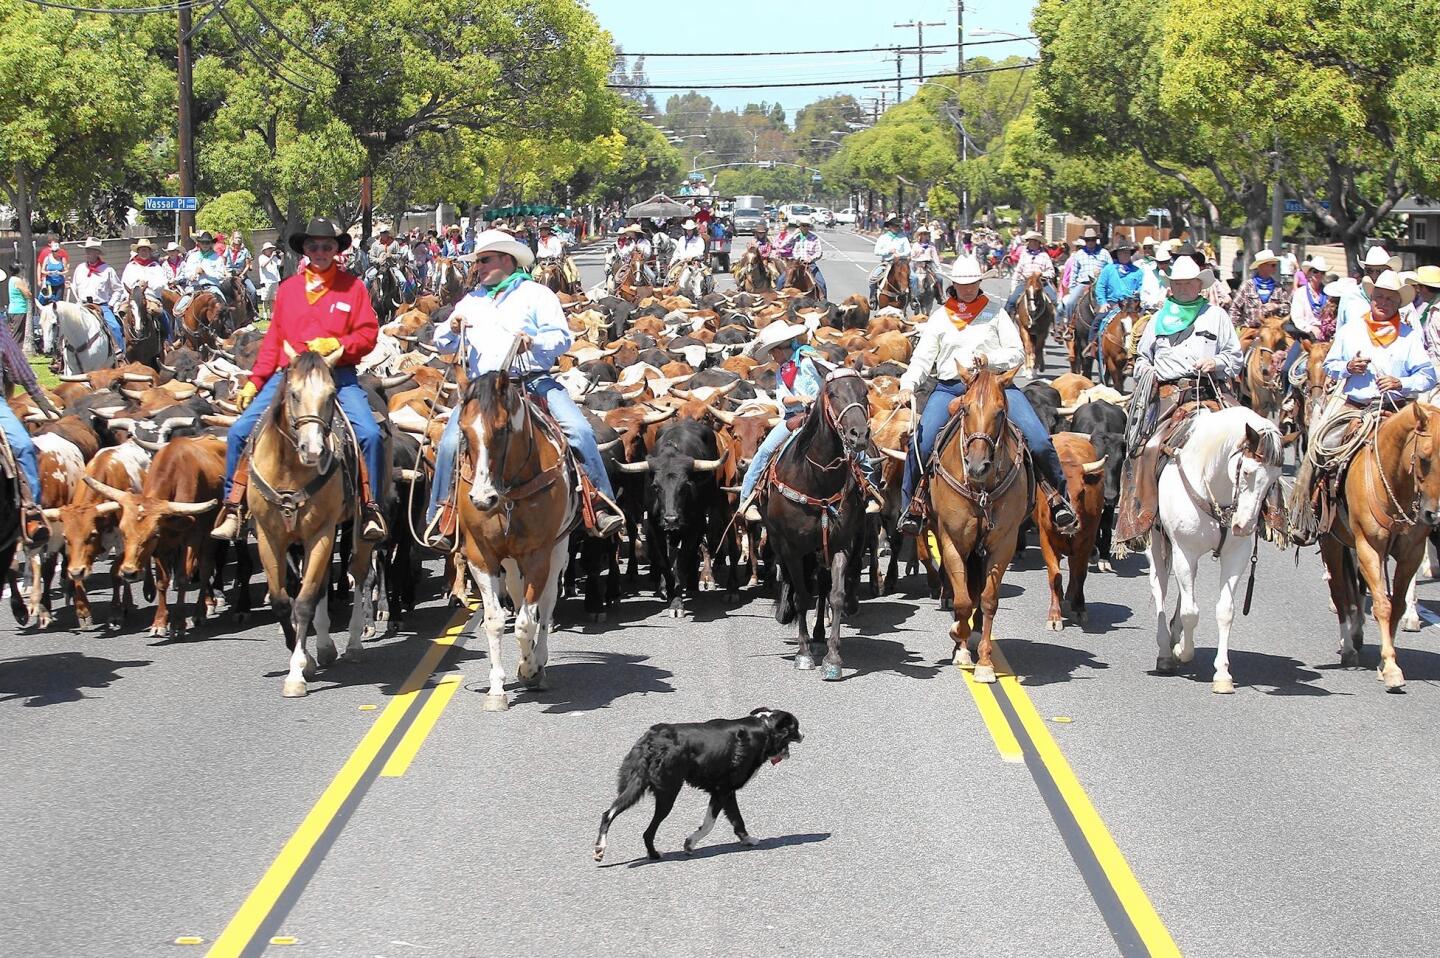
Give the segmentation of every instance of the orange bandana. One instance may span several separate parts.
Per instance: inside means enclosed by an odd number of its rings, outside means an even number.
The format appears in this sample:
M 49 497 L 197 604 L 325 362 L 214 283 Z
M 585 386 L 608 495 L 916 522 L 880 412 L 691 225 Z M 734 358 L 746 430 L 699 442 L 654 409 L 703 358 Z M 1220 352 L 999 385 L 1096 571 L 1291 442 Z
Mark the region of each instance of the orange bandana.
M 1365 321 L 1370 338 L 1373 344 L 1379 347 L 1388 346 L 1398 338 L 1400 319 L 1398 312 L 1391 320 L 1380 320 L 1375 318 L 1372 312 L 1366 312 Z
M 307 265 L 304 271 L 305 287 L 307 302 L 313 305 L 331 289 L 334 281 L 339 274 L 338 263 L 332 263 L 331 267 L 323 272 L 315 271 Z
M 949 317 L 957 330 L 963 330 L 981 313 L 988 303 L 988 298 L 984 293 L 980 293 L 970 303 L 962 303 L 952 296 L 946 301 L 945 306 Z

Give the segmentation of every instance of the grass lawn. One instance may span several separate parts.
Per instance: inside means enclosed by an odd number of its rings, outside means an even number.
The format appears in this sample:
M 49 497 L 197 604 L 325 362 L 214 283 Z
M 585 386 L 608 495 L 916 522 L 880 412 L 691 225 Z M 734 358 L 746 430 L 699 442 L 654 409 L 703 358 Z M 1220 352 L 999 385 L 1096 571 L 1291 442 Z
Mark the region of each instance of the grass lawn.
M 50 361 L 48 357 L 32 356 L 29 360 L 30 366 L 35 373 L 42 388 L 53 389 L 60 384 L 60 379 L 49 370 Z

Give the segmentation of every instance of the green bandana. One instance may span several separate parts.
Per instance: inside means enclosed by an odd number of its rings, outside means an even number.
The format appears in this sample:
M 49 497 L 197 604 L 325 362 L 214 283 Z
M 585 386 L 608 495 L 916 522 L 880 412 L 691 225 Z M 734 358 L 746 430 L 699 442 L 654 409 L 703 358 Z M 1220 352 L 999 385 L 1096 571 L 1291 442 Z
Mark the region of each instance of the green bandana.
M 1201 312 L 1205 310 L 1210 304 L 1203 296 L 1188 303 L 1180 303 L 1168 297 L 1161 309 L 1156 313 L 1153 321 L 1156 335 L 1173 335 L 1190 327 Z
M 496 298 L 531 277 L 524 269 L 518 268 L 515 271 L 495 286 L 485 290 L 485 295 L 490 298 Z

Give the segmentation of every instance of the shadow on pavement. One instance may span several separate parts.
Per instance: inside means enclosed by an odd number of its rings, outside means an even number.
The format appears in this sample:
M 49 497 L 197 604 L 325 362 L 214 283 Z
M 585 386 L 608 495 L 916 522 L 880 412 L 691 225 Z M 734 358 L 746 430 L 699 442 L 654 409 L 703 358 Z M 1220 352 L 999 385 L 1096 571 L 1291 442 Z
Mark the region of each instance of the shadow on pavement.
M 603 652 L 567 651 L 563 662 L 552 662 L 546 668 L 546 690 L 537 692 L 521 691 L 515 701 L 516 706 L 531 703 L 544 705 L 544 714 L 561 714 L 609 707 L 617 700 L 629 695 L 673 692 L 675 688 L 666 680 L 674 676 L 672 672 L 645 663 L 649 657 L 645 655 Z M 488 682 L 481 680 L 475 690 L 482 694 L 488 690 Z M 506 673 L 513 673 L 513 665 L 509 665 Z
M 1007 659 L 1023 686 L 1030 687 L 1066 682 L 1085 677 L 1074 674 L 1081 669 L 1104 670 L 1110 667 L 1107 662 L 1098 659 L 1090 650 L 1043 642 L 1006 639 L 1003 643 Z
M 144 667 L 152 664 L 151 660 L 118 661 L 77 652 L 60 652 L 21 657 L 0 661 L 0 702 L 23 698 L 25 707 L 38 707 L 77 701 L 91 697 L 84 694 L 83 689 L 107 688 L 121 677 L 119 669 Z
M 753 846 L 747 846 L 736 840 L 727 843 L 712 845 L 703 845 L 688 855 L 683 852 L 663 852 L 660 861 L 653 861 L 644 856 L 627 862 L 618 862 L 600 867 L 615 867 L 621 865 L 632 868 L 663 864 L 667 862 L 681 862 L 692 859 L 702 859 L 742 852 L 759 851 L 818 843 L 829 839 L 832 833 L 803 833 L 799 834 L 761 839 Z

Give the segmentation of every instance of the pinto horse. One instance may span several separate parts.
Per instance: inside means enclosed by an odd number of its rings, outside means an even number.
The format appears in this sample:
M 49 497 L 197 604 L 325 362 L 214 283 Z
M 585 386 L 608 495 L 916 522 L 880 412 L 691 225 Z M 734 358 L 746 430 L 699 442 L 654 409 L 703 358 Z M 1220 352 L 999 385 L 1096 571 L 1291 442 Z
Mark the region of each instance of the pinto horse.
M 992 658 L 992 630 L 999 602 L 1001 583 L 1017 545 L 1019 528 L 1031 510 L 1033 498 L 1032 469 L 1019 431 L 1009 425 L 1004 391 L 1019 372 L 1019 366 L 1000 374 L 984 366 L 977 372 L 961 371 L 968 390 L 956 401 L 960 408 L 938 440 L 933 460 L 936 475 L 929 485 L 930 516 L 939 547 L 941 567 L 952 589 L 954 620 L 949 634 L 955 646 L 954 664 L 963 667 L 971 666 L 972 615 L 979 609 L 983 622 L 974 674 L 976 682 L 993 683 L 997 680 Z
M 1016 321 L 1021 335 L 1026 357 L 1026 372 L 1046 372 L 1045 345 L 1055 318 L 1055 305 L 1044 293 L 1044 279 L 1039 273 L 1026 277 L 1025 286 L 1017 305 Z
M 516 380 L 501 371 L 485 373 L 470 383 L 458 413 L 464 440 L 461 460 L 459 518 L 464 559 L 483 596 L 483 625 L 489 642 L 490 686 L 483 707 L 496 712 L 508 708 L 501 645 L 505 627 L 504 598 L 507 594 L 515 610 L 515 634 L 521 650 L 517 676 L 528 689 L 543 689 L 549 636 L 559 583 L 569 558 L 569 535 L 579 520 L 578 479 L 558 428 L 543 420 Z
M 440 257 L 435 260 L 433 275 L 433 286 L 442 306 L 454 304 L 463 297 L 465 289 L 465 274 L 461 265 L 452 257 Z
M 1417 400 L 1381 423 L 1373 442 L 1367 443 L 1351 462 L 1344 480 L 1344 495 L 1333 527 L 1320 540 L 1321 555 L 1329 575 L 1329 586 L 1341 633 L 1341 665 L 1359 666 L 1359 646 L 1363 640 L 1364 588 L 1371 593 L 1373 614 L 1382 634 L 1378 678 L 1393 692 L 1406 683 L 1396 660 L 1394 635 L 1405 609 L 1405 594 L 1425 554 L 1429 534 L 1440 521 L 1440 408 Z M 1388 567 L 1395 560 L 1393 575 Z
M 907 259 L 897 258 L 890 263 L 888 268 L 882 275 L 876 294 L 877 309 L 893 306 L 905 311 L 911 306 L 910 285 L 910 267 Z
M 563 268 L 559 261 L 552 258 L 547 258 L 538 261 L 532 275 L 534 281 L 549 288 L 555 293 L 569 292 Z
M 331 362 L 312 351 L 297 353 L 285 342 L 285 350 L 290 359 L 279 388 L 254 437 L 247 505 L 254 520 L 259 555 L 266 575 L 271 607 L 279 618 L 291 656 L 281 693 L 286 697 L 303 697 L 316 669 L 327 667 L 338 658 L 331 634 L 326 594 L 339 525 L 355 519 L 354 497 L 346 488 L 343 450 L 336 447 L 334 423 L 339 410 Z M 362 631 L 369 617 L 374 543 L 353 536 L 349 573 L 355 584 L 355 597 L 343 659 L 354 662 L 362 655 Z M 292 593 L 287 576 L 287 555 L 294 547 L 301 551 L 298 586 Z M 313 658 L 306 645 L 313 624 L 316 632 L 316 650 Z
M 829 631 L 821 678 L 832 681 L 841 679 L 843 663 L 840 654 L 840 620 L 858 589 L 860 562 L 851 563 L 865 518 L 866 496 L 860 462 L 870 443 L 868 385 L 854 369 L 842 368 L 828 374 L 806 422 L 774 458 L 763 483 L 762 520 L 778 558 L 780 591 L 774 614 L 781 625 L 798 620 L 798 647 L 794 666 L 801 670 L 813 669 L 812 642 L 819 642 L 824 634 L 828 591 Z M 816 620 L 812 637 L 807 626 L 807 613 L 813 586 Z
M 767 263 L 755 247 L 750 247 L 740 258 L 731 270 L 739 290 L 751 293 L 770 292 L 774 290 L 774 281 Z

